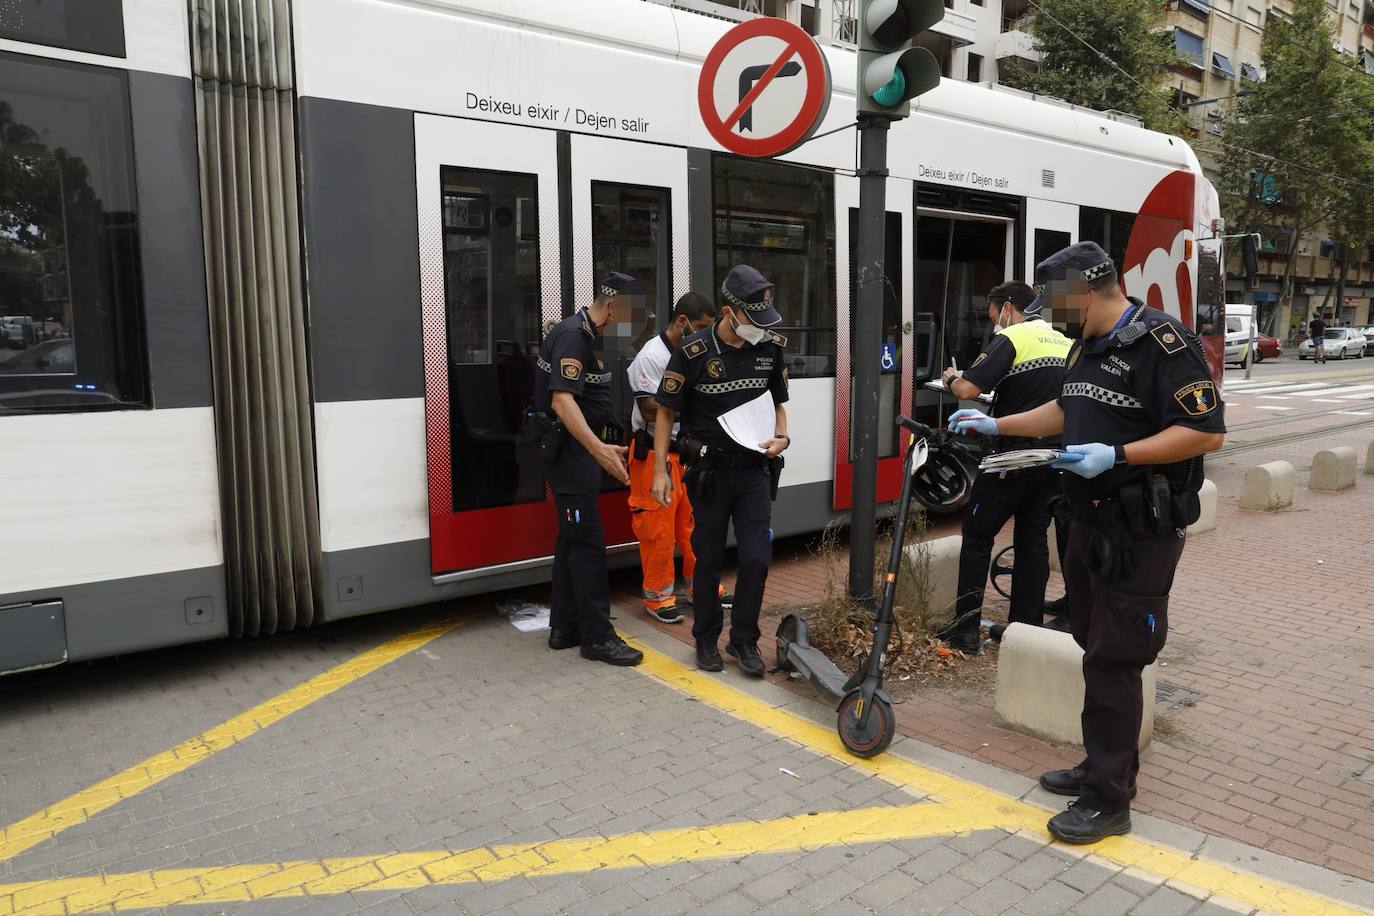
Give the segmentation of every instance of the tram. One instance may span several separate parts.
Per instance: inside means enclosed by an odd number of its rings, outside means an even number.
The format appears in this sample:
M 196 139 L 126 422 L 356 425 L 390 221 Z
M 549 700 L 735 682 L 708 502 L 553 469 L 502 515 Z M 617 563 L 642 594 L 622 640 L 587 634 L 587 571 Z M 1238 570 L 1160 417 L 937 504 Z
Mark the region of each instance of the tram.
M 264 634 L 547 579 L 556 529 L 537 456 L 519 437 L 542 330 L 591 296 L 595 277 L 614 268 L 647 280 L 649 289 L 605 345 L 605 363 L 621 370 L 689 288 L 712 296 L 730 265 L 748 261 L 776 282 L 791 379 L 793 441 L 773 520 L 778 536 L 817 530 L 850 508 L 851 302 L 857 205 L 852 49 L 824 46 L 836 87 L 821 137 L 776 160 L 737 159 L 715 145 L 694 109 L 701 60 L 730 23 L 643 0 L 248 0 L 108 0 L 65 16 L 24 0 L 0 22 L 0 247 L 0 673 L 232 635 Z M 967 366 L 989 334 L 983 294 L 1071 241 L 1095 239 L 1119 262 L 1127 290 L 1210 334 L 1219 321 L 1217 198 L 1187 143 L 1114 117 L 989 86 L 946 81 L 891 131 L 887 210 L 887 289 L 882 360 L 881 500 L 897 497 L 901 457 L 892 419 L 940 407 L 920 385 L 952 360 Z M 625 493 L 608 484 L 602 507 L 613 555 L 635 559 Z

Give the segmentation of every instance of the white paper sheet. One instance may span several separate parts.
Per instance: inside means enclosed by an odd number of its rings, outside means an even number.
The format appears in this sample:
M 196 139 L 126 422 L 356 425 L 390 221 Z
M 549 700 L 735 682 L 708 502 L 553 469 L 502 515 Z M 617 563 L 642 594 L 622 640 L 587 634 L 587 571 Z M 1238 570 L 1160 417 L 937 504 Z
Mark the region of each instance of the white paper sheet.
M 776 417 L 774 401 L 771 392 L 765 390 L 760 396 L 720 416 L 719 421 L 721 426 L 730 438 L 744 448 L 761 453 L 765 451 L 758 444 L 774 437 Z

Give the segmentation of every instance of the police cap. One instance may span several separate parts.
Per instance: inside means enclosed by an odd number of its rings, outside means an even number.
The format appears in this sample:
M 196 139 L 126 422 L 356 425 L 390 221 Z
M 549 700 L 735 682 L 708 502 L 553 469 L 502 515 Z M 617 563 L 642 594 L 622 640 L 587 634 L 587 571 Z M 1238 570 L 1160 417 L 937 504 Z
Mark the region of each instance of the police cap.
M 752 323 L 762 328 L 768 328 L 780 323 L 782 318 L 773 305 L 774 285 L 757 270 L 750 265 L 737 265 L 729 271 L 722 285 L 722 297 L 732 306 L 744 310 Z
M 1083 241 L 1064 248 L 1038 264 L 1035 271 L 1035 284 L 1040 295 L 1024 310 L 1027 315 L 1041 314 L 1045 305 L 1044 286 L 1057 281 L 1074 280 L 1092 282 L 1115 272 L 1115 264 L 1099 245 L 1091 241 Z
M 610 272 L 601 278 L 597 286 L 597 295 L 604 297 L 614 297 L 621 294 L 639 294 L 647 291 L 647 283 L 621 272 Z

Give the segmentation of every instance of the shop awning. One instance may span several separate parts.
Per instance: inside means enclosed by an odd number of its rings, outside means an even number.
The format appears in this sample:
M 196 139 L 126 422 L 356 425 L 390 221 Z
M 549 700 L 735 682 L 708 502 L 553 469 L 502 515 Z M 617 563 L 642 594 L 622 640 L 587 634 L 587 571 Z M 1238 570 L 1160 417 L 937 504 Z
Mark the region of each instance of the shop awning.
M 1213 52 L 1212 56 L 1211 65 L 1214 71 L 1218 72 L 1226 78 L 1234 80 L 1236 76 L 1235 71 L 1229 59 L 1224 55 L 1218 52 Z

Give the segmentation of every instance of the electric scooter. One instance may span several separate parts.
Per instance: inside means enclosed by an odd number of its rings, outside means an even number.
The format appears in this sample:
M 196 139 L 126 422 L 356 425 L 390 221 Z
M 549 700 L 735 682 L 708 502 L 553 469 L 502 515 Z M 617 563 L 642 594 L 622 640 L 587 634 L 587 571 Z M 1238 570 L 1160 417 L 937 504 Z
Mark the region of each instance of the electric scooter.
M 883 667 L 894 624 L 893 609 L 916 473 L 925 463 L 929 455 L 929 428 L 906 417 L 898 417 L 897 424 L 911 434 L 887 572 L 884 578 L 882 598 L 875 617 L 873 649 L 860 663 L 855 672 L 848 680 L 833 662 L 808 642 L 805 619 L 796 614 L 788 614 L 780 623 L 776 636 L 777 670 L 800 673 L 817 691 L 837 704 L 837 731 L 843 746 L 853 755 L 866 759 L 881 753 L 890 745 L 895 733 L 895 718 L 892 701 L 883 687 Z

